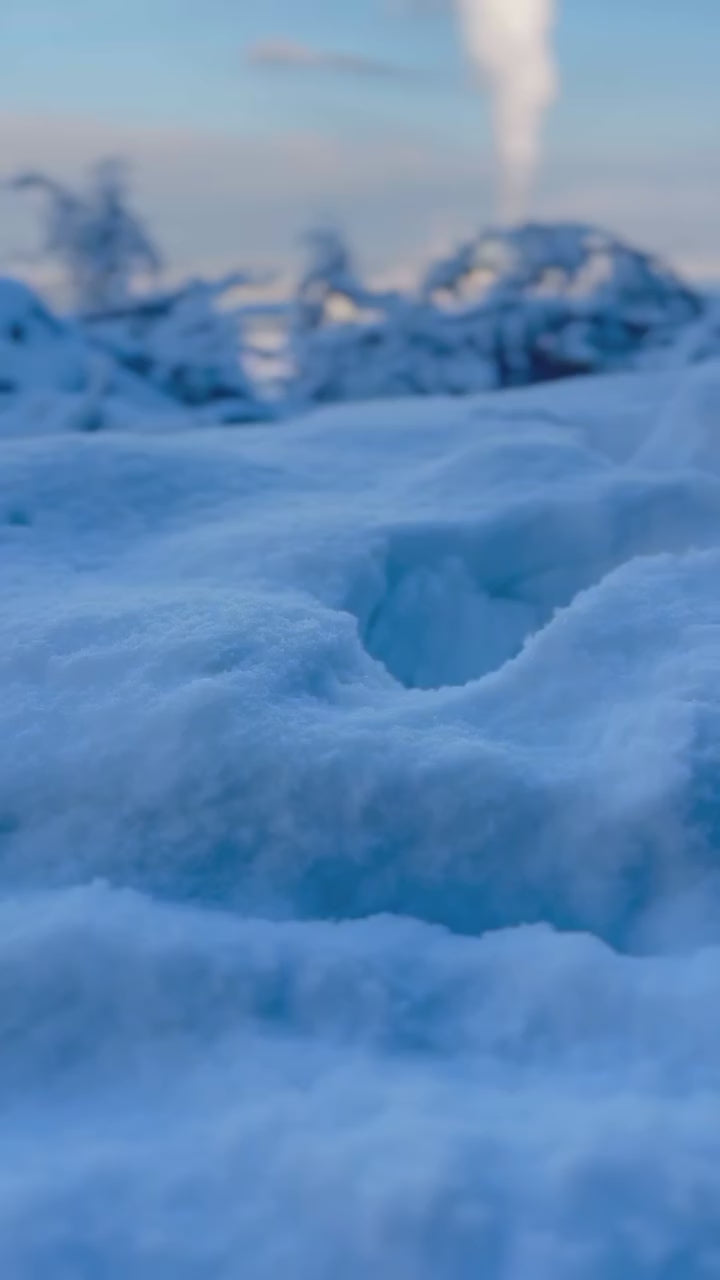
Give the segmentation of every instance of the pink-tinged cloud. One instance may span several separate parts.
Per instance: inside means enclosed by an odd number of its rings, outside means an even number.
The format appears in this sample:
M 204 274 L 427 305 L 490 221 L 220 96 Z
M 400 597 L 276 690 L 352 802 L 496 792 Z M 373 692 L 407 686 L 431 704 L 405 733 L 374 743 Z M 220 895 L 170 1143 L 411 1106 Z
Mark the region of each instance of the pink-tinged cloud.
M 252 66 L 280 70 L 316 71 L 362 78 L 411 79 L 419 75 L 414 69 L 371 57 L 342 51 L 322 49 L 303 43 L 281 38 L 260 41 L 245 50 L 246 59 Z

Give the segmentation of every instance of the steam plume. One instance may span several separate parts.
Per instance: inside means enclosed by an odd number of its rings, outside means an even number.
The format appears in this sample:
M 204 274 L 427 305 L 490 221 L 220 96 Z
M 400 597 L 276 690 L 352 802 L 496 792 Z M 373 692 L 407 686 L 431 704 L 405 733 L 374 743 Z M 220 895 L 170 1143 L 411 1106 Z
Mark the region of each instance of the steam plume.
M 489 86 L 493 102 L 493 124 L 500 179 L 500 213 L 504 220 L 515 220 L 525 213 L 531 185 L 539 161 L 543 115 L 556 94 L 557 76 L 551 40 L 557 0 L 457 0 L 464 41 L 470 58 Z

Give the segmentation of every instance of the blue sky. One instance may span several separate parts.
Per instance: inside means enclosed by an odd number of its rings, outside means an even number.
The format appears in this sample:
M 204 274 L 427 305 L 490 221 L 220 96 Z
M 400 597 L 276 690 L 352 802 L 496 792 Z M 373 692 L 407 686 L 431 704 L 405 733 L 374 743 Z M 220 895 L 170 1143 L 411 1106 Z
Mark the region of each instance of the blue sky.
M 123 152 L 133 161 L 138 196 L 178 269 L 276 257 L 291 261 L 297 232 L 314 219 L 336 219 L 346 227 L 369 265 L 379 270 L 409 269 L 427 253 L 484 223 L 492 214 L 491 163 L 487 102 L 470 88 L 449 0 L 369 0 L 3 0 L 0 16 L 0 146 L 6 166 L 44 165 L 73 178 L 98 154 Z M 694 270 L 720 275 L 720 80 L 716 67 L 720 38 L 720 0 L 561 0 L 557 44 L 563 92 L 548 121 L 543 169 L 534 204 L 539 216 L 592 217 L 657 248 Z M 254 65 L 248 53 L 271 42 L 340 57 L 335 67 Z M 29 233 L 25 216 L 4 201 L 0 251 L 7 259 Z

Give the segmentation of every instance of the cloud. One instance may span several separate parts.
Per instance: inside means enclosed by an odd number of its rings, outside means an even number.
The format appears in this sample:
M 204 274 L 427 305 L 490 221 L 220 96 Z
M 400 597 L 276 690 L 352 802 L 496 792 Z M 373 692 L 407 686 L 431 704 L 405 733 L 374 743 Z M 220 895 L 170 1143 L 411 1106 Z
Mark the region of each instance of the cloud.
M 363 78 L 390 79 L 414 79 L 420 74 L 412 68 L 403 66 L 372 57 L 340 51 L 319 49 L 304 43 L 279 38 L 261 41 L 246 49 L 246 59 L 252 66 L 283 70 L 317 71 Z

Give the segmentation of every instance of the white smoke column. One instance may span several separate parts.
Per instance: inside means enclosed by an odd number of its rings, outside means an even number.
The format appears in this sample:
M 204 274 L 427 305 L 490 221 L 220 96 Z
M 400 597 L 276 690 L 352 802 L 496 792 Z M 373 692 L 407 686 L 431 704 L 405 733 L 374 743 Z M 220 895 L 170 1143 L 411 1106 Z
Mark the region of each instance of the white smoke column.
M 493 124 L 500 175 L 500 214 L 505 221 L 515 220 L 525 214 L 530 190 L 540 157 L 543 118 L 557 91 L 557 76 L 551 38 L 555 16 L 556 0 L 457 0 L 464 41 L 470 58 L 487 83 L 493 100 Z

